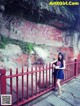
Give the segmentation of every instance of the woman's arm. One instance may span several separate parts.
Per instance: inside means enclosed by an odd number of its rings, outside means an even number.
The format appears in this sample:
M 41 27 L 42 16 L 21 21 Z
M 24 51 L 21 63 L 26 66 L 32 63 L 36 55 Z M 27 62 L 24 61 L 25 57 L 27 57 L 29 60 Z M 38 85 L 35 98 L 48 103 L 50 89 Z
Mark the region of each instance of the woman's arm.
M 56 61 L 57 63 L 57 60 L 53 60 L 55 61 L 50 62 L 54 64 Z

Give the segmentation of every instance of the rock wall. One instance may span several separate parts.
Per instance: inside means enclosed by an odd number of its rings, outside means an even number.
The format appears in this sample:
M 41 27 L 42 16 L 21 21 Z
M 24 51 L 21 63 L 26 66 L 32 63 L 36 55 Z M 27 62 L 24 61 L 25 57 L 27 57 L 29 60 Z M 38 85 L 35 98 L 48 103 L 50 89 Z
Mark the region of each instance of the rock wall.
M 44 49 L 46 45 L 48 47 L 48 51 L 50 51 L 50 55 L 52 52 L 53 56 L 54 57 L 58 58 L 57 57 L 58 52 L 62 51 L 65 55 L 67 60 L 68 60 L 72 59 L 71 60 L 75 58 L 77 58 L 78 54 L 80 50 L 80 39 L 79 37 L 80 33 L 74 30 L 70 30 L 62 31 L 58 29 L 57 29 L 54 27 L 47 25 L 45 25 L 37 23 L 38 24 L 28 21 L 25 20 L 25 19 L 17 17 L 12 16 L 10 17 L 8 16 L 2 19 L 4 20 L 0 30 L 0 33 L 5 36 L 9 37 L 13 39 L 17 39 L 22 41 L 29 42 L 37 44 L 41 44 L 44 45 Z

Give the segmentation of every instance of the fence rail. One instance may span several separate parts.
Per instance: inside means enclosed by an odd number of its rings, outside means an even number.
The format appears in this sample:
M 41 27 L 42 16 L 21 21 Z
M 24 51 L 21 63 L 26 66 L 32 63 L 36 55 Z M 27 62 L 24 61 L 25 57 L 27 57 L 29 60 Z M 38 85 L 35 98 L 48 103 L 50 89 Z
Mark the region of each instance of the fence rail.
M 33 67 L 29 68 L 27 66 L 25 70 L 23 66 L 20 73 L 20 70 L 18 68 L 16 69 L 15 74 L 13 74 L 13 70 L 11 68 L 10 71 L 9 75 L 6 75 L 6 70 L 4 69 L 0 69 L 0 94 L 11 94 L 12 96 L 12 106 L 20 106 L 40 96 L 44 94 L 45 93 L 49 92 L 51 90 L 56 86 L 55 83 L 55 78 L 53 74 L 54 70 L 53 69 L 53 64 L 46 64 L 46 66 Z M 73 78 L 74 78 L 80 74 L 80 61 L 76 60 L 73 62 L 69 63 L 66 65 L 66 69 L 64 71 L 65 75 L 65 79 L 62 82 L 62 84 L 72 79 Z

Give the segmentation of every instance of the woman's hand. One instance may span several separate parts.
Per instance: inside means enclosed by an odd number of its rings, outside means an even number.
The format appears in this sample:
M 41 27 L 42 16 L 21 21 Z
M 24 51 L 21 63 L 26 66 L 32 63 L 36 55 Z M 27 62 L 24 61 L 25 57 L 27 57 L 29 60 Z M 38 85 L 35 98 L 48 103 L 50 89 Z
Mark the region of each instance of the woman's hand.
M 59 69 L 59 66 L 55 66 L 55 69 Z
M 54 64 L 53 63 L 53 68 L 57 69 L 56 68 L 56 65 Z
M 55 64 L 53 64 L 54 69 L 55 68 Z
M 53 64 L 53 68 L 58 69 L 59 69 L 59 66 L 57 66 Z

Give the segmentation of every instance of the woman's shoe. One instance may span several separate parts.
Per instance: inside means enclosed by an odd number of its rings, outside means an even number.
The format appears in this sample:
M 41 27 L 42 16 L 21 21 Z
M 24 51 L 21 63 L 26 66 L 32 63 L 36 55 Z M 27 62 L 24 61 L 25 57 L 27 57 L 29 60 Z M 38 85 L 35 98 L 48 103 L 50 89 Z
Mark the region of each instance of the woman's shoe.
M 61 95 L 61 90 L 58 90 L 58 95 Z
M 62 94 L 58 94 L 57 97 L 60 97 L 61 95 Z

